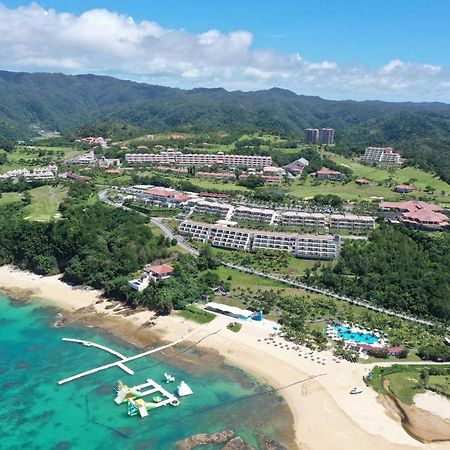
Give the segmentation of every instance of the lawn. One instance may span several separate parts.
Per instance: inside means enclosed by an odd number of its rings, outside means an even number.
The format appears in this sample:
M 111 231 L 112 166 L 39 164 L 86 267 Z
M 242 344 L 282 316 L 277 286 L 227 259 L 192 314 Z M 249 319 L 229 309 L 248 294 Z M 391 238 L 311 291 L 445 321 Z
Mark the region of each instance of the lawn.
M 20 201 L 22 197 L 23 196 L 19 193 L 11 192 L 0 193 L 0 206 L 4 206 L 4 205 Z
M 38 145 L 36 146 L 19 146 L 12 152 L 7 154 L 7 161 L 4 165 L 0 166 L 0 174 L 10 170 L 24 168 L 30 168 L 44 166 L 54 162 L 61 162 L 66 159 L 70 159 L 76 155 L 82 154 L 83 150 L 71 147 L 47 147 Z
M 366 382 L 377 391 L 386 395 L 386 391 L 383 385 L 383 380 L 389 381 L 389 388 L 392 393 L 403 402 L 407 404 L 413 404 L 415 394 L 424 393 L 428 387 L 445 395 L 450 395 L 450 385 L 448 371 L 450 370 L 450 366 L 444 365 L 433 367 L 422 365 L 396 365 L 385 368 L 377 366 L 372 370 L 372 377 Z M 448 374 L 436 375 L 430 375 L 428 379 L 422 377 L 425 371 L 437 370 Z
M 209 312 L 194 306 L 188 306 L 187 308 L 178 312 L 178 315 L 186 319 L 202 324 L 208 323 L 212 321 L 216 316 Z
M 406 184 L 410 182 L 419 190 L 415 195 L 419 194 L 424 196 L 430 195 L 422 191 L 425 187 L 430 187 L 436 190 L 436 197 L 439 202 L 450 203 L 450 185 L 439 179 L 437 176 L 414 167 L 407 167 L 395 170 L 391 172 L 384 168 L 379 168 L 361 164 L 353 159 L 346 158 L 342 156 L 326 152 L 325 156 L 340 164 L 349 167 L 353 170 L 355 177 L 368 179 L 374 182 L 380 182 L 392 178 L 392 186 L 378 186 L 375 184 L 367 186 L 358 186 L 353 183 L 355 188 L 353 192 L 365 193 L 371 195 L 381 196 L 395 199 L 402 196 L 391 191 L 392 187 L 399 184 Z M 373 193 L 373 188 L 381 193 Z
M 31 198 L 31 203 L 25 207 L 24 211 L 26 219 L 38 221 L 47 221 L 59 216 L 58 215 L 58 206 L 67 194 L 66 189 L 60 186 L 44 186 L 30 190 Z
M 236 291 L 237 287 L 244 289 L 250 288 L 271 287 L 281 287 L 280 283 L 273 280 L 268 279 L 255 275 L 241 272 L 237 270 L 223 266 L 219 266 L 215 271 L 219 276 L 222 281 L 229 281 L 231 284 L 231 292 Z M 228 280 L 229 276 L 232 279 Z

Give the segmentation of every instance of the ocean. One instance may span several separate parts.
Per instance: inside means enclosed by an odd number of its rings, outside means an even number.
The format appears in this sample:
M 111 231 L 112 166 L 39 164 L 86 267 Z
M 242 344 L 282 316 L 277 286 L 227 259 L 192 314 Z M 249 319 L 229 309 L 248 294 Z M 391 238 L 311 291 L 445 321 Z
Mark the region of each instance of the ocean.
M 16 301 L 0 295 L 0 394 L 3 398 L 0 413 L 0 448 L 4 450 L 15 449 L 78 449 L 82 450 L 107 449 L 146 449 L 157 450 L 176 449 L 176 441 L 198 433 L 208 433 L 231 429 L 256 448 L 260 448 L 259 439 L 264 435 L 280 441 L 292 449 L 292 417 L 282 397 L 241 370 L 225 364 L 221 358 L 203 353 L 195 348 L 182 347 L 154 358 L 146 357 L 126 364 L 136 372 L 132 376 L 115 367 L 59 386 L 57 381 L 88 369 L 115 361 L 116 357 L 98 349 L 61 341 L 63 337 L 83 339 L 106 345 L 128 356 L 136 354 L 142 351 L 100 329 L 71 324 L 61 328 L 53 327 L 58 310 L 35 302 Z M 128 417 L 126 405 L 116 405 L 114 387 L 119 379 L 130 386 L 144 383 L 148 377 L 162 383 L 164 371 L 176 376 L 176 382 L 165 386 L 169 391 L 173 391 L 180 380 L 186 381 L 195 394 L 182 399 L 179 407 L 167 406 L 151 411 L 147 418 Z M 222 447 L 210 445 L 202 448 L 212 450 Z

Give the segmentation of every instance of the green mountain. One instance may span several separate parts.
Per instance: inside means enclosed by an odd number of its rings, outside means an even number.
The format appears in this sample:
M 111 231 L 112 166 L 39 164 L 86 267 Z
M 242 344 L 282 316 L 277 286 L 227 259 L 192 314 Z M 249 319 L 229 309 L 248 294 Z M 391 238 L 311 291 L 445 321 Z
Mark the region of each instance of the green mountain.
M 65 132 L 98 130 L 114 128 L 116 136 L 125 138 L 145 132 L 154 132 L 170 130 L 189 131 L 229 130 L 246 132 L 257 131 L 275 132 L 298 137 L 306 127 L 332 127 L 336 129 L 336 152 L 347 154 L 361 153 L 366 145 L 395 145 L 412 163 L 437 172 L 444 179 L 450 182 L 450 105 L 443 103 L 401 103 L 374 101 L 333 101 L 314 96 L 298 95 L 290 91 L 278 88 L 254 92 L 230 91 L 221 88 L 211 89 L 200 88 L 188 90 L 152 85 L 94 75 L 70 75 L 43 73 L 21 73 L 0 71 L 0 139 L 20 139 L 32 136 L 34 127 Z
M 371 123 L 378 129 L 378 122 L 390 115 L 395 123 L 396 114 L 408 113 L 412 123 L 411 128 L 416 132 L 415 122 L 428 123 L 431 116 L 439 129 L 448 129 L 450 121 L 450 105 L 439 103 L 391 103 L 375 101 L 331 101 L 316 97 L 299 95 L 279 88 L 255 92 L 227 91 L 223 89 L 201 89 L 184 90 L 121 80 L 110 77 L 90 75 L 71 75 L 40 73 L 20 73 L 0 71 L 0 136 L 19 138 L 22 133 L 28 133 L 30 125 L 52 130 L 69 131 L 93 121 L 126 123 L 153 131 L 193 128 L 204 129 L 254 129 L 287 133 L 301 133 L 305 127 L 331 126 L 339 131 L 362 125 L 369 128 Z M 389 137 L 389 127 L 387 123 L 383 133 Z

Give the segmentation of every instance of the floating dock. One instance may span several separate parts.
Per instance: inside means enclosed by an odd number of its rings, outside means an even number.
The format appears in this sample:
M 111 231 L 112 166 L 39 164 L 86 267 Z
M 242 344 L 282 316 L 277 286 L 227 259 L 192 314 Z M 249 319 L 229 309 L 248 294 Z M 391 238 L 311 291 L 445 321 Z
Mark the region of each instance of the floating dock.
M 88 347 L 93 347 L 101 349 L 118 357 L 120 360 L 85 371 L 59 381 L 58 384 L 61 385 L 75 380 L 91 374 L 95 373 L 114 367 L 118 367 L 129 374 L 135 374 L 132 370 L 125 365 L 128 362 L 133 361 L 138 359 L 169 348 L 182 342 L 205 327 L 202 326 L 189 333 L 183 337 L 173 342 L 144 352 L 130 357 L 127 357 L 116 351 L 105 346 L 93 342 L 76 339 L 66 338 L 61 339 L 66 342 L 80 343 Z

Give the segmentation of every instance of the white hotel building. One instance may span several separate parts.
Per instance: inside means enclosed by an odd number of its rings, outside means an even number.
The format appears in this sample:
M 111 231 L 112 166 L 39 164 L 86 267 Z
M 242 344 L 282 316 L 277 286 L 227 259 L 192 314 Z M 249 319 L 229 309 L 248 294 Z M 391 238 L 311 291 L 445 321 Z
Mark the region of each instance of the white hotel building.
M 281 225 L 288 226 L 293 226 L 317 228 L 322 228 L 327 227 L 338 230 L 371 230 L 375 228 L 375 221 L 374 217 L 368 216 L 360 216 L 349 214 L 335 214 L 327 215 L 320 213 L 297 212 L 291 211 L 287 211 L 282 214 L 280 220 Z
M 242 206 L 238 206 L 234 208 L 234 212 L 232 216 L 233 220 L 240 221 L 254 221 L 266 223 L 271 225 L 274 223 L 276 215 L 276 211 L 269 209 L 253 208 Z
M 375 227 L 375 218 L 370 216 L 360 216 L 351 214 L 341 215 L 333 214 L 329 216 L 329 227 L 333 229 L 340 230 L 373 230 Z
M 392 147 L 367 147 L 364 155 L 361 159 L 366 162 L 373 162 L 379 164 L 383 163 L 390 164 L 400 164 L 400 153 L 394 152 Z
M 271 156 L 250 155 L 242 155 L 228 154 L 223 152 L 219 152 L 215 154 L 188 154 L 170 149 L 157 154 L 153 153 L 126 154 L 125 157 L 126 162 L 132 164 L 155 164 L 190 165 L 205 165 L 209 166 L 216 165 L 220 165 L 232 167 L 261 168 L 272 165 L 272 160 Z
M 189 221 L 185 221 L 180 224 L 179 231 L 180 235 L 186 235 L 197 241 L 204 242 L 208 242 L 214 246 L 236 250 L 250 250 L 254 249 L 287 251 L 297 257 L 311 259 L 333 259 L 337 257 L 340 249 L 340 240 L 339 236 L 326 235 L 301 235 L 293 233 L 274 232 L 270 232 L 230 227 L 217 224 L 212 225 L 204 223 Z
M 324 228 L 326 225 L 326 221 L 327 215 L 320 213 L 311 213 L 299 211 L 287 211 L 281 214 L 280 221 L 281 225 L 286 226 L 292 226 L 319 227 Z

